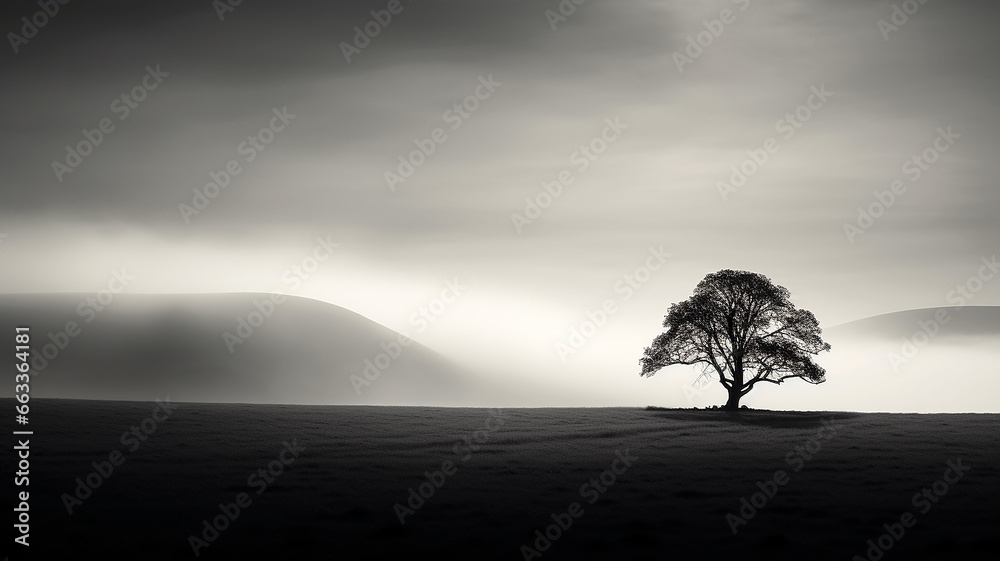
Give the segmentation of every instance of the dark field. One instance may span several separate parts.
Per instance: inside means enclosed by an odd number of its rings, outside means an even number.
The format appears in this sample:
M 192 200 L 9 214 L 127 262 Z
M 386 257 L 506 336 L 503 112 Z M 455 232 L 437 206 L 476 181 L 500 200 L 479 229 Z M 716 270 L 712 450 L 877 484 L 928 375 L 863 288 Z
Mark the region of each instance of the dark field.
M 30 549 L 10 543 L 11 558 L 194 559 L 189 536 L 214 538 L 199 549 L 198 559 L 388 559 L 429 553 L 433 559 L 525 559 L 522 546 L 532 547 L 556 516 L 568 529 L 548 529 L 554 539 L 537 543 L 541 559 L 778 559 L 812 560 L 865 558 L 869 545 L 908 512 L 916 522 L 889 546 L 882 559 L 996 559 L 1000 490 L 998 415 L 807 413 L 749 411 L 732 417 L 715 411 L 651 411 L 624 408 L 508 409 L 175 404 L 173 412 L 157 411 L 158 422 L 145 422 L 150 435 L 121 437 L 154 413 L 155 403 L 36 400 L 31 411 Z M 741 497 L 761 504 L 769 489 L 772 494 L 733 534 L 726 514 L 740 515 Z M 67 512 L 66 501 L 88 477 L 100 485 Z M 220 503 L 233 514 L 243 492 L 246 496 L 238 514 L 218 523 L 225 530 L 205 532 L 204 521 L 223 516 Z M 413 501 L 402 525 L 394 505 L 433 488 L 433 496 Z M 9 448 L 3 459 L 6 473 L 14 474 L 14 452 Z M 98 478 L 93 462 L 114 472 Z M 969 467 L 959 477 L 947 464 Z M 930 497 L 912 499 L 926 487 Z M 947 475 L 954 482 L 933 486 Z M 8 505 L 16 504 L 10 486 Z

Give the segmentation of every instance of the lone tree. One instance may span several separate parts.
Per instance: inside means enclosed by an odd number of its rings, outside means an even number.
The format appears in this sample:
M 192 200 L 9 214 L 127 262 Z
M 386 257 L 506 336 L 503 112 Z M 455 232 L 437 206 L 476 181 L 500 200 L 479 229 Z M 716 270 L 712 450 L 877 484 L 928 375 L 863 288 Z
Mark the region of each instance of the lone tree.
M 664 367 L 677 364 L 702 365 L 703 374 L 716 375 L 729 396 L 724 408 L 731 411 L 738 409 L 740 399 L 762 381 L 777 384 L 791 378 L 799 378 L 814 384 L 825 382 L 825 370 L 813 362 L 811 356 L 830 349 L 830 345 L 821 339 L 818 321 L 810 311 L 797 309 L 789 300 L 790 293 L 786 288 L 773 284 L 769 278 L 757 273 L 726 269 L 708 275 L 697 285 L 692 296 L 683 302 L 672 304 L 663 322 L 666 331 L 655 338 L 640 360 L 642 376 L 651 376 Z

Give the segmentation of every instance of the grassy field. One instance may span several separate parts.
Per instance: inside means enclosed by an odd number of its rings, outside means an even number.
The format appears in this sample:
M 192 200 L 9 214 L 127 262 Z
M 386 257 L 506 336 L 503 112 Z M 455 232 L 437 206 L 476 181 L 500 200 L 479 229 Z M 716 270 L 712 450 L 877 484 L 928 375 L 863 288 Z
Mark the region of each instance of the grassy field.
M 87 558 L 114 554 L 133 559 L 235 558 L 380 559 L 431 551 L 438 559 L 840 559 L 867 558 L 871 545 L 888 545 L 883 559 L 986 559 L 1000 547 L 996 501 L 1000 496 L 998 416 L 745 411 L 735 416 L 713 411 L 616 408 L 509 409 L 178 404 L 53 400 L 32 401 L 30 559 L 55 554 Z M 3 458 L 8 475 L 16 470 L 12 451 Z M 12 559 L 24 558 L 25 548 L 14 546 Z

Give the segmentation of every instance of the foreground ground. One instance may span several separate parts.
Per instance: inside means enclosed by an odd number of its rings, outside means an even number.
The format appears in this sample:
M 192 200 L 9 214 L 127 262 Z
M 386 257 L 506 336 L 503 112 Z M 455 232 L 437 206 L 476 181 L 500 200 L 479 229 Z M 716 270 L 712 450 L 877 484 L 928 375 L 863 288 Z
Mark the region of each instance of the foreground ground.
M 1000 416 L 750 412 L 608 409 L 466 409 L 178 404 L 165 410 L 153 403 L 41 400 L 33 402 L 31 421 L 30 547 L 10 546 L 11 559 L 54 557 L 192 558 L 207 559 L 381 559 L 432 551 L 437 559 L 839 559 L 868 558 L 871 546 L 885 545 L 884 559 L 987 559 L 999 549 L 997 500 L 1000 496 Z M 12 451 L 2 458 L 5 474 L 16 472 Z M 191 535 L 205 541 L 192 547 Z

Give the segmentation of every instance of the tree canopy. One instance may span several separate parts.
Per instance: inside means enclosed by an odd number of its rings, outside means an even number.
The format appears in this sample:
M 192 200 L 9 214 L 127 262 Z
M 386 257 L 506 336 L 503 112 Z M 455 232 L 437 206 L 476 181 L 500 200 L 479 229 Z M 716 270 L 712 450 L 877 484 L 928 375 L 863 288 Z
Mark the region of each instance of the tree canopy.
M 757 383 L 765 382 L 779 384 L 788 379 L 799 378 L 814 384 L 825 382 L 825 370 L 812 361 L 812 355 L 830 350 L 830 345 L 821 339 L 818 321 L 811 312 L 796 308 L 789 300 L 790 292 L 759 273 L 725 269 L 708 275 L 697 285 L 692 296 L 685 301 L 671 305 L 662 325 L 667 330 L 655 338 L 640 360 L 642 376 L 651 376 L 664 367 L 677 364 L 700 365 L 705 373 L 716 376 L 729 395 L 725 408 L 731 410 L 738 409 L 740 398 L 750 392 Z

